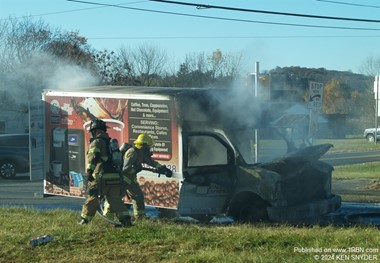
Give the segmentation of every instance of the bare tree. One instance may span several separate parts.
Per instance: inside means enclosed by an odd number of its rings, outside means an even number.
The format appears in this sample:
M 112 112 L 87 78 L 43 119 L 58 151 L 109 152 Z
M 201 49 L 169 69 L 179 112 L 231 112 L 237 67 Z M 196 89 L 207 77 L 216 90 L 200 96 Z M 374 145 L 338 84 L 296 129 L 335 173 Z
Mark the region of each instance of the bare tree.
M 206 54 L 203 52 L 197 53 L 187 54 L 184 61 L 180 66 L 180 68 L 177 74 L 178 81 L 180 84 L 180 86 L 201 87 L 208 85 L 210 82 L 210 76 L 211 72 L 210 72 L 208 60 Z
M 235 78 L 239 71 L 241 66 L 242 56 L 241 54 L 237 54 L 229 53 L 225 54 L 221 52 L 218 48 L 217 50 L 213 52 L 209 59 L 210 65 L 210 70 L 215 84 L 221 85 L 222 84 L 231 84 L 230 82 Z
M 376 56 L 369 56 L 361 66 L 360 71 L 364 74 L 373 77 L 375 76 L 380 75 L 380 56 L 374 57 Z
M 199 52 L 201 53 L 190 55 L 192 54 L 186 55 L 185 62 L 185 63 L 189 65 L 189 67 L 190 71 L 197 72 L 207 73 L 209 70 L 207 58 L 206 54 L 203 52 Z
M 184 61 L 180 66 L 180 68 L 177 74 L 178 82 L 180 86 L 193 86 L 202 87 L 212 85 L 220 87 L 223 86 L 229 86 L 234 78 L 238 75 L 241 66 L 242 56 L 241 54 L 235 54 L 231 53 L 225 54 L 220 50 L 218 49 L 210 55 L 207 55 L 203 52 L 191 54 L 187 54 Z
M 38 52 L 40 52 L 52 37 L 54 33 L 52 33 L 49 27 L 43 22 L 41 20 L 35 21 L 29 18 L 25 18 L 21 20 L 10 18 L 9 19 L 0 21 L 0 30 L 1 34 L 0 45 L 0 66 L 2 70 L 9 71 L 13 71 L 18 65 L 23 63 Z
M 74 79 L 84 82 L 84 71 L 78 68 L 86 65 L 93 70 L 96 68 L 93 65 L 90 50 L 86 43 L 86 39 L 73 32 L 65 33 L 58 29 L 53 30 L 46 24 L 40 20 L 35 21 L 31 18 L 16 19 L 12 18 L 0 21 L 0 89 L 7 93 L 9 98 L 18 96 L 17 101 L 20 106 L 25 105 L 31 100 L 40 96 L 42 89 L 49 87 L 58 87 L 58 80 L 62 82 L 66 81 L 72 85 Z M 19 96 L 20 92 L 23 96 Z
M 165 51 L 154 45 L 142 44 L 137 49 L 132 51 L 127 49 L 123 47 L 120 50 L 120 55 L 122 60 L 127 64 L 131 66 L 131 69 L 135 76 L 139 78 L 142 85 L 149 86 L 156 85 L 158 84 L 153 82 L 157 80 L 164 75 L 166 67 L 167 61 L 167 55 Z
M 375 76 L 380 75 L 380 56 L 370 56 L 362 63 L 360 70 L 364 75 L 370 76 L 366 82 L 366 89 L 360 95 L 361 102 L 360 105 L 363 105 L 364 110 L 363 111 L 362 117 L 360 121 L 364 121 L 367 123 L 363 126 L 373 125 L 374 120 L 378 117 L 376 111 L 376 98 L 374 101 L 374 84 Z

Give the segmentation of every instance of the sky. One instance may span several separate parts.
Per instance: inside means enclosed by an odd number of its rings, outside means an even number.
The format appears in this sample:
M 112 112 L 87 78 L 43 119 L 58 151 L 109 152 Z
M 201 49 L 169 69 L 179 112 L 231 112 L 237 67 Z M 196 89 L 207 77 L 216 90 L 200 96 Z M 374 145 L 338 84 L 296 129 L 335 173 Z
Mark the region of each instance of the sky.
M 244 55 L 243 68 L 248 72 L 255 72 L 255 62 L 259 62 L 261 71 L 282 67 L 296 66 L 310 68 L 325 68 L 329 70 L 348 71 L 362 74 L 362 67 L 370 57 L 380 58 L 380 0 L 236 0 L 232 1 L 216 0 L 179 0 L 175 3 L 191 3 L 187 5 L 154 1 L 122 0 L 96 0 L 92 1 L 62 0 L 0 0 L 0 21 L 4 21 L 10 17 L 17 18 L 31 16 L 36 20 L 40 19 L 52 27 L 68 31 L 74 31 L 87 38 L 90 46 L 97 50 L 118 50 L 122 47 L 133 49 L 142 45 L 152 45 L 166 52 L 169 60 L 175 64 L 182 62 L 187 55 L 202 53 L 211 54 L 218 49 L 224 54 Z M 213 6 L 208 8 L 204 6 L 196 8 L 198 4 Z M 351 21 L 356 19 L 361 21 Z

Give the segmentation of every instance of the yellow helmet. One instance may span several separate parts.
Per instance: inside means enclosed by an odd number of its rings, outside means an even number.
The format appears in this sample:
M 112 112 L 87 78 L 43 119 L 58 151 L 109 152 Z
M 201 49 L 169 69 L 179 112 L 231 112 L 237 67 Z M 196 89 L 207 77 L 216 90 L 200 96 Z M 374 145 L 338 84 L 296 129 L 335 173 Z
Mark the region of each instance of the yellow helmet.
M 138 136 L 134 143 L 136 148 L 141 149 L 143 145 L 143 144 L 147 144 L 148 146 L 152 146 L 154 143 L 152 137 L 147 134 L 143 133 Z

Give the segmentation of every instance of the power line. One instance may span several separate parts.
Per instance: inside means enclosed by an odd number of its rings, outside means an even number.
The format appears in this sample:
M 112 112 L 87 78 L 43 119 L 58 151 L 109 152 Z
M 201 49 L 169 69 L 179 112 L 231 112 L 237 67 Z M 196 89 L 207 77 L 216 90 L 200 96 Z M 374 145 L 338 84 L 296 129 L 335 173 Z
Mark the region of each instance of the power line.
M 198 8 L 204 8 L 219 9 L 233 11 L 247 12 L 267 14 L 274 15 L 290 16 L 310 18 L 317 19 L 341 20 L 347 21 L 364 22 L 379 23 L 380 21 L 380 20 L 364 19 L 351 18 L 343 17 L 337 17 L 325 16 L 313 15 L 301 14 L 291 13 L 279 12 L 260 10 L 249 9 L 229 7 L 223 6 L 208 5 L 192 3 L 164 0 L 149 0 L 152 2 L 156 2 L 173 4 L 180 5 L 190 6 L 194 6 Z
M 53 12 L 40 14 L 32 15 L 25 16 L 12 18 L 13 19 L 20 19 L 26 17 L 39 17 L 53 15 L 68 13 L 77 12 L 81 11 L 97 9 L 105 8 L 108 6 L 97 6 L 99 7 L 94 7 L 77 9 L 62 11 Z M 143 0 L 145 1 L 138 1 L 134 2 L 124 3 L 121 5 L 132 4 L 148 2 L 148 0 Z M 7 20 L 9 20 L 9 18 L 2 18 L 0 21 Z
M 159 36 L 137 37 L 89 37 L 86 39 L 101 40 L 124 40 L 129 39 L 127 40 L 152 39 L 166 39 L 170 40 L 175 39 L 267 39 L 277 39 L 275 38 L 281 39 L 314 38 L 380 38 L 380 35 L 376 36 L 368 36 L 370 35 L 362 36 L 354 36 L 350 35 L 340 36 L 333 36 L 323 35 L 313 36 L 302 35 L 298 36 Z
M 118 8 L 133 10 L 138 11 L 151 12 L 156 13 L 173 15 L 191 17 L 220 20 L 227 21 L 254 23 L 274 25 L 289 26 L 301 27 L 316 28 L 334 29 L 349 30 L 377 31 L 380 31 L 380 29 L 374 28 L 351 27 L 333 26 L 306 25 L 306 24 L 285 23 L 275 22 L 268 22 L 251 20 L 243 19 L 239 19 L 220 17 L 211 16 L 197 15 L 174 12 L 163 11 L 139 8 L 128 7 L 117 5 L 100 3 L 94 2 L 75 0 L 66 0 L 72 2 L 95 5 L 104 6 L 108 6 Z
M 40 14 L 32 15 L 23 16 L 19 17 L 11 18 L 14 19 L 20 19 L 26 17 L 37 17 L 53 15 L 68 13 L 81 11 L 88 10 L 103 8 L 105 7 L 92 7 L 90 8 L 86 8 L 70 10 L 62 11 L 53 12 Z M 9 20 L 9 18 L 2 18 L 1 20 Z
M 376 8 L 380 8 L 380 6 L 369 5 L 357 4 L 353 3 L 349 3 L 338 1 L 321 0 L 315 0 L 317 1 L 330 3 L 337 4 L 345 5 L 354 6 L 365 7 Z

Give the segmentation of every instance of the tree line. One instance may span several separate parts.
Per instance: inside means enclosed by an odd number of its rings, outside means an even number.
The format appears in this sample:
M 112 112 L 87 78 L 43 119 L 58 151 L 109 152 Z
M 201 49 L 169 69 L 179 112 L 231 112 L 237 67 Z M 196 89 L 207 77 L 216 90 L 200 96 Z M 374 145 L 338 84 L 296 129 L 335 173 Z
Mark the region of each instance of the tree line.
M 42 90 L 46 88 L 53 88 L 95 85 L 186 87 L 230 87 L 236 83 L 247 83 L 247 74 L 243 72 L 244 56 L 240 53 L 225 53 L 221 50 L 217 49 L 209 55 L 203 52 L 187 54 L 183 60 L 176 66 L 171 65 L 166 52 L 159 47 L 151 44 L 142 44 L 134 49 L 122 47 L 118 50 L 96 50 L 89 45 L 87 39 L 76 32 L 68 32 L 61 29 L 52 28 L 42 20 L 34 20 L 30 18 L 17 19 L 11 17 L 0 22 L 0 102 L 4 105 L 14 105 L 18 109 L 27 110 L 27 102 L 39 96 Z M 355 124 L 358 127 L 371 125 L 375 109 L 373 95 L 373 84 L 374 76 L 380 74 L 380 57 L 372 57 L 363 62 L 363 74 L 327 70 L 323 68 L 315 69 L 296 67 L 280 67 L 261 73 L 266 81 L 259 82 L 264 86 L 269 86 L 271 93 L 271 100 L 280 101 L 285 99 L 298 103 L 307 103 L 308 86 L 309 80 L 325 84 L 323 114 L 337 114 L 348 116 L 349 120 L 360 119 L 361 124 Z M 21 101 L 19 94 L 23 94 Z

